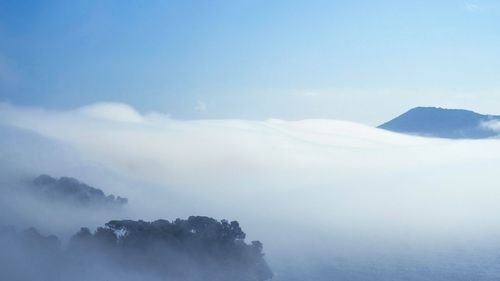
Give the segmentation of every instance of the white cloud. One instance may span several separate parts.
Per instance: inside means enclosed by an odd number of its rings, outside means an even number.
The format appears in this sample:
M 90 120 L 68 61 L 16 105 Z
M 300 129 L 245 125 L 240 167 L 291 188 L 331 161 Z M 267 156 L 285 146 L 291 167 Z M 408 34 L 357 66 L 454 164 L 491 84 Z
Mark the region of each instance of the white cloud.
M 434 246 L 444 247 L 467 241 L 487 245 L 500 236 L 498 189 L 500 162 L 500 140 L 450 140 L 430 139 L 397 134 L 355 123 L 333 120 L 313 120 L 291 121 L 205 120 L 181 121 L 155 114 L 142 115 L 124 104 L 101 104 L 70 111 L 50 111 L 16 107 L 0 104 L 0 124 L 22 128 L 69 146 L 75 149 L 88 166 L 96 167 L 97 173 L 87 173 L 93 176 L 93 185 L 106 187 L 109 177 L 101 171 L 113 171 L 131 188 L 127 193 L 114 191 L 129 197 L 135 218 L 147 219 L 184 217 L 195 214 L 240 220 L 250 238 L 263 240 L 268 258 L 276 265 L 279 255 L 292 251 L 308 261 L 322 255 L 327 262 L 333 260 L 331 254 L 349 261 L 355 255 L 380 257 L 380 252 L 401 255 L 415 255 L 413 260 L 433 261 L 429 268 L 439 268 L 437 261 L 447 255 L 426 259 L 417 256 L 434 253 Z M 453 263 L 466 262 L 472 262 L 453 256 Z M 292 267 L 298 265 L 295 261 L 289 261 Z M 410 249 L 400 253 L 397 249 Z M 50 165 L 44 162 L 43 170 Z M 475 245 L 467 244 L 467 250 Z
M 204 101 L 200 100 L 196 100 L 196 104 L 194 108 L 197 112 L 202 113 L 203 113 L 207 112 L 208 108 L 208 106 Z
M 496 132 L 500 133 L 500 121 L 496 120 L 491 120 L 489 121 L 488 121 L 481 123 L 481 126 L 486 129 Z
M 465 5 L 463 6 L 466 11 L 472 12 L 476 12 L 481 10 L 481 7 L 479 5 L 472 3 L 467 2 L 467 3 L 463 4 Z
M 107 120 L 123 122 L 138 123 L 143 122 L 143 117 L 134 109 L 127 104 L 107 102 L 102 102 L 80 108 L 78 111 L 88 116 L 93 118 Z

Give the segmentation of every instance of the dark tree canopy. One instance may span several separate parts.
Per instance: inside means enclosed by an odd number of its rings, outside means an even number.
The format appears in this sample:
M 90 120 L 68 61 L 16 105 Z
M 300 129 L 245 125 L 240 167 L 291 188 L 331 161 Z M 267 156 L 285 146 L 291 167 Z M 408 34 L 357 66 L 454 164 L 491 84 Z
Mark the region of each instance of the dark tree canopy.
M 263 257 L 261 242 L 255 241 L 250 244 L 245 244 L 245 234 L 240 227 L 238 222 L 218 221 L 208 217 L 192 216 L 185 220 L 178 219 L 174 221 L 160 220 L 152 222 L 125 220 L 107 222 L 106 228 L 98 228 L 89 240 L 88 231 L 84 229 L 71 239 L 71 247 L 83 249 L 97 249 L 113 256 L 121 264 L 133 265 L 172 280 L 194 280 L 235 281 L 266 280 L 272 278 L 272 273 Z
M 41 175 L 33 180 L 31 190 L 35 192 L 35 194 L 47 199 L 65 203 L 76 204 L 83 206 L 87 206 L 91 205 L 96 206 L 120 206 L 128 203 L 128 199 L 119 196 L 115 197 L 114 195 L 107 195 L 100 189 L 93 187 L 81 182 L 76 179 L 68 177 L 62 177 L 57 179 L 47 175 Z
M 261 281 L 271 279 L 273 274 L 264 258 L 262 242 L 254 241 L 248 245 L 245 241 L 245 234 L 240 227 L 238 222 L 218 221 L 209 217 L 193 216 L 186 220 L 178 219 L 173 221 L 159 220 L 151 222 L 127 220 L 111 221 L 92 232 L 87 228 L 82 228 L 71 239 L 67 248 L 63 249 L 55 236 L 42 236 L 34 228 L 18 234 L 13 228 L 0 228 L 0 243 L 18 246 L 0 255 L 1 261 L 9 259 L 13 251 L 15 256 L 22 254 L 22 260 L 30 260 L 36 264 L 43 264 L 44 270 L 48 267 L 47 277 L 39 274 L 34 279 L 22 276 L 23 270 L 17 275 L 2 268 L 0 263 L 0 279 L 9 278 L 13 280 L 87 280 L 155 280 L 182 281 Z M 112 275 L 116 272 L 120 272 L 120 277 Z M 137 279 L 138 275 L 144 277 Z

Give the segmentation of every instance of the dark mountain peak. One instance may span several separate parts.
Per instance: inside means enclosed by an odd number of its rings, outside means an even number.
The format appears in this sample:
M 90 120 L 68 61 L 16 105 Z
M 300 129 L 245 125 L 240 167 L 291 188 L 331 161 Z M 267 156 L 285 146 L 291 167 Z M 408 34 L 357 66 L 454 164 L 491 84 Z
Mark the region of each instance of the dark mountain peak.
M 480 114 L 469 110 L 459 109 L 450 109 L 435 107 L 416 107 L 379 126 L 380 128 L 395 132 L 426 136 L 434 137 L 460 139 L 478 139 L 496 136 L 496 132 L 484 126 L 484 123 L 493 120 L 500 120 L 500 116 L 488 115 Z
M 475 112 L 470 110 L 462 109 L 453 109 L 437 107 L 415 107 L 400 116 L 400 117 L 408 114 L 417 115 L 441 115 L 449 117 L 462 117 L 466 116 L 471 117 L 482 117 L 487 116 Z

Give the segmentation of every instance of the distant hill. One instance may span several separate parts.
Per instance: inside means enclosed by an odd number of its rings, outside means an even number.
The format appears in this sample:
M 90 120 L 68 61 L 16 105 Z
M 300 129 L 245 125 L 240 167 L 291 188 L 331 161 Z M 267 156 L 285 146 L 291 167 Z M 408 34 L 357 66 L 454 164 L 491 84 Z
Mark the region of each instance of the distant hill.
M 460 109 L 448 109 L 432 107 L 416 107 L 397 117 L 377 127 L 383 129 L 395 132 L 425 136 L 434 137 L 456 139 L 480 139 L 493 137 L 498 135 L 499 131 L 494 129 L 489 126 L 496 121 L 500 121 L 500 116 L 492 115 L 484 115 L 472 111 Z

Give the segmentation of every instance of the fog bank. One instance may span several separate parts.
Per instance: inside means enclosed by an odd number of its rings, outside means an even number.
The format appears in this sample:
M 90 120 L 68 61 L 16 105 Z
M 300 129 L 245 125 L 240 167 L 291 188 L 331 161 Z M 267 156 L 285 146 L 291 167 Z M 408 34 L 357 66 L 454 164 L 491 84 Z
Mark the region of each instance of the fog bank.
M 158 113 L 141 114 L 125 104 L 103 103 L 69 111 L 52 111 L 36 108 L 25 108 L 4 104 L 0 105 L 0 123 L 4 131 L 10 131 L 10 137 L 0 141 L 2 147 L 0 164 L 8 171 L 2 174 L 3 181 L 14 182 L 25 176 L 46 173 L 56 176 L 75 177 L 112 194 L 122 194 L 130 199 L 126 212 L 120 215 L 135 219 L 155 220 L 198 215 L 239 220 L 244 225 L 248 236 L 262 241 L 270 263 L 276 273 L 275 280 L 303 280 L 308 277 L 317 280 L 362 280 L 370 276 L 377 280 L 428 280 L 429 275 L 441 277 L 435 280 L 457 280 L 461 276 L 478 280 L 492 280 L 500 276 L 497 258 L 500 253 L 500 191 L 498 187 L 500 164 L 500 140 L 448 140 L 424 138 L 397 134 L 346 121 L 328 120 L 287 121 L 274 119 L 263 121 L 237 120 L 175 120 Z

